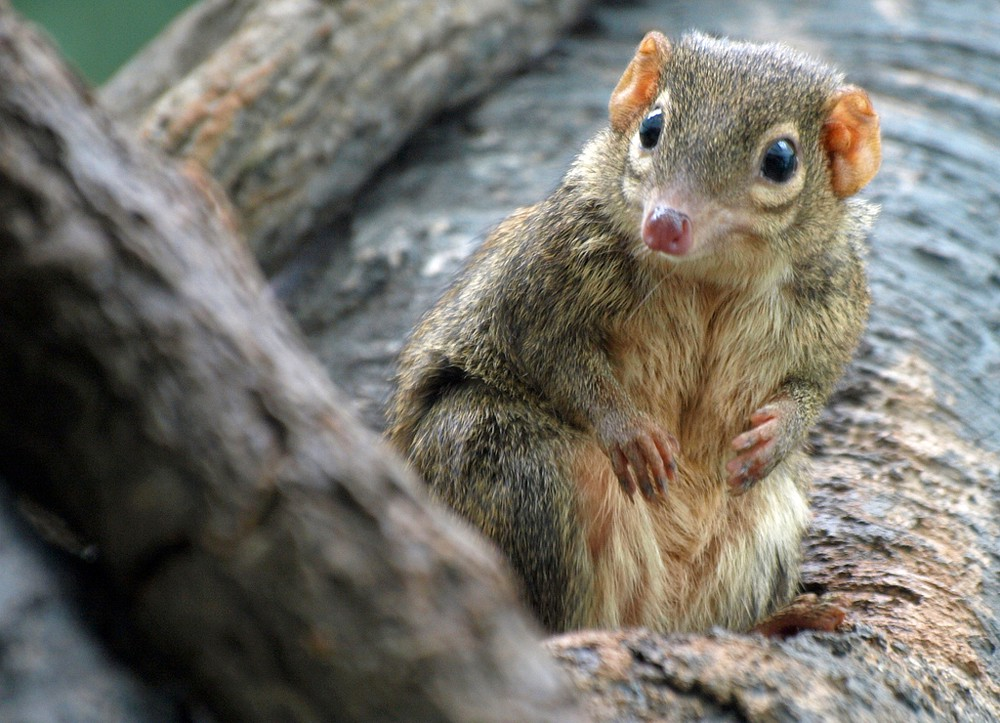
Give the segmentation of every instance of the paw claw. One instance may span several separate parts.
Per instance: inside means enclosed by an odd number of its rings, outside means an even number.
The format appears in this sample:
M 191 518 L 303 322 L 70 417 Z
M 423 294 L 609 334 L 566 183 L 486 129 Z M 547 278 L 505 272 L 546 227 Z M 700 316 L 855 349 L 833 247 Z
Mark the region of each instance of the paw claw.
M 647 501 L 653 502 L 665 498 L 668 492 L 669 482 L 676 477 L 677 467 L 673 456 L 678 446 L 674 437 L 664 432 L 651 421 L 642 420 L 634 428 L 614 434 L 610 443 L 606 445 L 615 473 L 624 492 L 631 499 L 637 489 Z
M 732 442 L 732 447 L 738 454 L 726 464 L 726 470 L 729 474 L 728 482 L 732 494 L 737 495 L 743 494 L 764 477 L 779 463 L 784 454 L 779 452 L 778 442 L 784 433 L 784 421 L 782 409 L 776 405 L 772 404 L 761 408 L 750 416 L 751 428 L 735 437 Z

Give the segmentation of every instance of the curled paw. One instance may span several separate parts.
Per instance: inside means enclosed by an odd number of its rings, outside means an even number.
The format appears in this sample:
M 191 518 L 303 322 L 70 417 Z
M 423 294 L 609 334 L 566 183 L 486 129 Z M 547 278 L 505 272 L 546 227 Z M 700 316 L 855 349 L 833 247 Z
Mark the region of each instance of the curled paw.
M 785 455 L 785 443 L 787 436 L 787 419 L 791 412 L 790 405 L 795 404 L 790 400 L 782 400 L 764 406 L 750 416 L 750 429 L 733 438 L 732 447 L 738 454 L 726 464 L 726 469 L 729 474 L 728 483 L 733 494 L 741 494 L 769 474 Z
M 674 480 L 676 475 L 676 463 L 674 458 L 679 448 L 675 438 L 649 419 L 642 419 L 630 424 L 620 426 L 604 436 L 603 443 L 621 487 L 628 497 L 633 497 L 637 489 L 649 501 L 664 498 L 668 491 L 669 482 Z

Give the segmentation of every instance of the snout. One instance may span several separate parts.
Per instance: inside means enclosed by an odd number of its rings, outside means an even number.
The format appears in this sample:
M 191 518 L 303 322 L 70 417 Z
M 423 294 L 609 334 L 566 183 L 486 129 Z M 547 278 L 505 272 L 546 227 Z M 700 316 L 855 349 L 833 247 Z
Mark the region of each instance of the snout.
M 674 256 L 682 256 L 688 253 L 692 246 L 692 222 L 687 215 L 673 208 L 662 203 L 655 203 L 645 210 L 642 225 L 642 239 L 651 250 Z

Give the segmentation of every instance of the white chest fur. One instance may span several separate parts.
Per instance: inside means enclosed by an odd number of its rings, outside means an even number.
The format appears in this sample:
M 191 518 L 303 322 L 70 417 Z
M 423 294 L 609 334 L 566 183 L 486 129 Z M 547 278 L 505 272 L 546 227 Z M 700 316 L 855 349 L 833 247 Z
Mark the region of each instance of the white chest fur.
M 678 476 L 664 502 L 629 501 L 622 493 L 604 456 L 595 446 L 584 455 L 589 461 L 582 489 L 594 528 L 590 532 L 595 598 L 592 623 L 602 625 L 643 624 L 667 630 L 694 630 L 717 624 L 738 628 L 749 626 L 765 611 L 776 587 L 797 571 L 800 540 L 810 516 L 801 480 L 805 474 L 803 454 L 795 452 L 745 496 L 730 496 L 723 467 L 732 454 L 731 440 L 748 427 L 750 414 L 769 399 L 788 372 L 790 353 L 783 345 L 791 319 L 779 294 L 706 293 L 705 288 L 670 280 L 651 295 L 612 345 L 612 363 L 623 386 L 640 410 L 650 415 L 679 439 Z

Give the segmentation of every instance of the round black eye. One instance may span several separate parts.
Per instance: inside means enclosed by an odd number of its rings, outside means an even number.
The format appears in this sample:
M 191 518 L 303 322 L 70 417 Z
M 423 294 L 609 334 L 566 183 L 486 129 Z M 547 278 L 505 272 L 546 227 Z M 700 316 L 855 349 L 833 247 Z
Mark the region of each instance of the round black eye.
M 761 166 L 761 174 L 766 178 L 777 183 L 784 183 L 791 179 L 797 169 L 798 163 L 795 148 L 791 141 L 787 139 L 779 139 L 768 148 L 764 155 Z
M 638 133 L 640 143 L 642 147 L 648 150 L 656 146 L 660 137 L 664 124 L 664 115 L 662 109 L 655 109 L 646 116 L 641 122 Z

